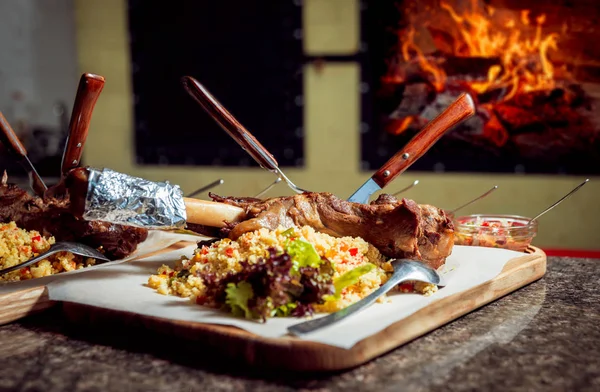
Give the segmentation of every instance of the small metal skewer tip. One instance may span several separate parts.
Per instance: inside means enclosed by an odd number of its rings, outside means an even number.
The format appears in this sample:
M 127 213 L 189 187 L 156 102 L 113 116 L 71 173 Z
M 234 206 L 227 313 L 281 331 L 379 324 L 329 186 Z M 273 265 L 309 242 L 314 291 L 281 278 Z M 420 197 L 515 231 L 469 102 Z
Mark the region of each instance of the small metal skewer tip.
M 393 194 L 392 196 L 396 196 L 410 189 L 415 186 L 419 183 L 419 180 L 415 180 L 412 184 L 408 186 Z
M 224 183 L 224 179 L 220 179 L 218 180 L 213 182 L 200 188 L 193 192 L 187 195 L 186 197 L 192 197 L 196 195 L 204 192 L 215 187 Z
M 485 197 L 497 189 L 499 187 L 496 185 L 490 189 L 483 194 L 474 199 L 459 207 L 449 212 L 452 214 L 455 214 L 456 212 L 457 211 Z
M 272 171 L 280 177 L 277 177 L 283 179 L 290 188 L 297 193 L 300 194 L 310 191 L 308 191 L 295 185 L 277 166 L 276 170 Z
M 559 204 L 577 191 L 588 182 L 589 182 L 589 178 L 588 178 L 556 202 L 544 210 L 529 221 L 528 224 L 529 224 L 543 215 L 555 207 Z
M 253 197 L 258 198 L 260 198 L 270 190 L 277 184 L 283 180 L 279 177 L 276 180 L 260 192 Z

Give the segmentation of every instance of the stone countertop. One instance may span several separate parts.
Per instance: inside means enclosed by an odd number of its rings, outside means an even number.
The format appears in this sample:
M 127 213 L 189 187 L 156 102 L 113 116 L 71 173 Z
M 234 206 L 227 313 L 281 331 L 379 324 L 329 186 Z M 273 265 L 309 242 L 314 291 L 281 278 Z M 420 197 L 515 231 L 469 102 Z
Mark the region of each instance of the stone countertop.
M 296 374 L 248 369 L 219 358 L 216 352 L 185 351 L 185 343 L 169 344 L 168 339 L 149 333 L 113 330 L 90 333 L 67 324 L 57 308 L 12 324 L 0 326 L 0 391 L 7 391 L 223 391 L 287 391 L 291 390 L 338 391 L 522 391 L 600 391 L 600 294 L 596 287 L 600 278 L 600 260 L 549 257 L 546 277 L 362 366 L 351 370 L 332 374 Z

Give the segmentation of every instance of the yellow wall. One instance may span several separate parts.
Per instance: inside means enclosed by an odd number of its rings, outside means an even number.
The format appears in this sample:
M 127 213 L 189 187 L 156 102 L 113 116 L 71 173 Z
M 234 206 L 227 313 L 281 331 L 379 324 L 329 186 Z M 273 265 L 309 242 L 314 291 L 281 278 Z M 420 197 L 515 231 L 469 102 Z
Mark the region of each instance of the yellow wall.
M 106 77 L 106 85 L 96 107 L 84 156 L 86 163 L 95 167 L 105 167 L 152 180 L 168 180 L 181 186 L 186 193 L 218 178 L 223 178 L 226 182 L 214 191 L 220 194 L 246 196 L 254 194 L 274 180 L 274 176 L 260 169 L 197 167 L 175 167 L 137 166 L 133 154 L 133 121 L 129 54 L 127 46 L 126 0 L 75 0 L 79 71 L 97 73 Z M 315 191 L 329 191 L 345 198 L 371 175 L 359 171 L 359 70 L 357 64 L 349 63 L 326 64 L 322 70 L 307 64 L 304 75 L 305 98 L 306 168 L 286 170 L 287 175 L 300 186 Z M 583 179 L 570 177 L 502 175 L 498 176 L 424 173 L 414 174 L 409 171 L 397 179 L 390 187 L 390 191 L 398 190 L 419 178 L 420 184 L 405 195 L 422 203 L 429 203 L 444 208 L 456 207 L 495 184 L 500 185 L 496 193 L 466 209 L 463 213 L 507 213 L 532 216 L 562 196 Z M 600 178 L 591 178 L 591 182 L 570 199 L 540 220 L 539 234 L 534 244 L 545 247 L 600 249 L 600 209 L 597 196 L 600 192 Z M 304 17 L 305 51 L 311 54 L 348 54 L 358 49 L 358 7 L 355 0 L 304 0 Z M 292 194 L 281 183 L 269 196 Z

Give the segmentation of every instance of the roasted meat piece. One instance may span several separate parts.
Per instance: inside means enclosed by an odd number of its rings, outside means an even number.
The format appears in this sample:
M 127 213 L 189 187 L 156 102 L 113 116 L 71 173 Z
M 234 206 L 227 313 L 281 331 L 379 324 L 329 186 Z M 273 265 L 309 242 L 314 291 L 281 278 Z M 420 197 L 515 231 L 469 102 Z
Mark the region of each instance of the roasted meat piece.
M 451 220 L 442 209 L 429 205 L 420 205 L 411 200 L 405 199 L 399 200 L 390 195 L 382 195 L 376 200 L 367 205 L 345 201 L 329 193 L 306 193 L 299 195 L 262 200 L 224 197 L 209 193 L 210 197 L 215 201 L 242 207 L 247 213 L 247 219 L 238 223 L 229 223 L 221 231 L 223 236 L 235 239 L 244 233 L 264 228 L 273 230 L 280 226 L 287 227 L 309 225 L 316 230 L 336 237 L 347 236 L 360 237 L 375 246 L 384 255 L 395 258 L 410 258 L 420 260 L 434 268 L 441 266 L 452 251 L 454 235 L 454 228 Z
M 54 236 L 57 241 L 73 241 L 82 243 L 95 248 L 103 247 L 106 256 L 113 260 L 126 257 L 135 251 L 138 245 L 147 238 L 148 230 L 96 221 L 86 221 L 75 217 L 71 211 L 70 201 L 68 195 L 42 198 L 29 195 L 26 191 L 14 185 L 7 183 L 7 177 L 4 173 L 0 186 L 0 222 L 15 221 L 18 227 L 28 230 L 36 230 L 45 236 Z

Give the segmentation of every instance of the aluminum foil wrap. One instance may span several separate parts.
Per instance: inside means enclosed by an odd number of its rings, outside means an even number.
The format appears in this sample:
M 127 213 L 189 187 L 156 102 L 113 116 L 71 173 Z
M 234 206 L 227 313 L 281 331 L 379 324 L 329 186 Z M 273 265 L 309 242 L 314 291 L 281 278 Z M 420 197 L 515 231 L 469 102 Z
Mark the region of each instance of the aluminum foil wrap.
M 182 191 L 179 186 L 170 184 L 166 182 L 154 182 L 131 176 L 108 169 L 100 170 L 89 168 L 88 188 L 83 216 L 84 220 L 96 220 L 151 229 L 181 228 L 185 226 L 186 218 L 186 211 Z

